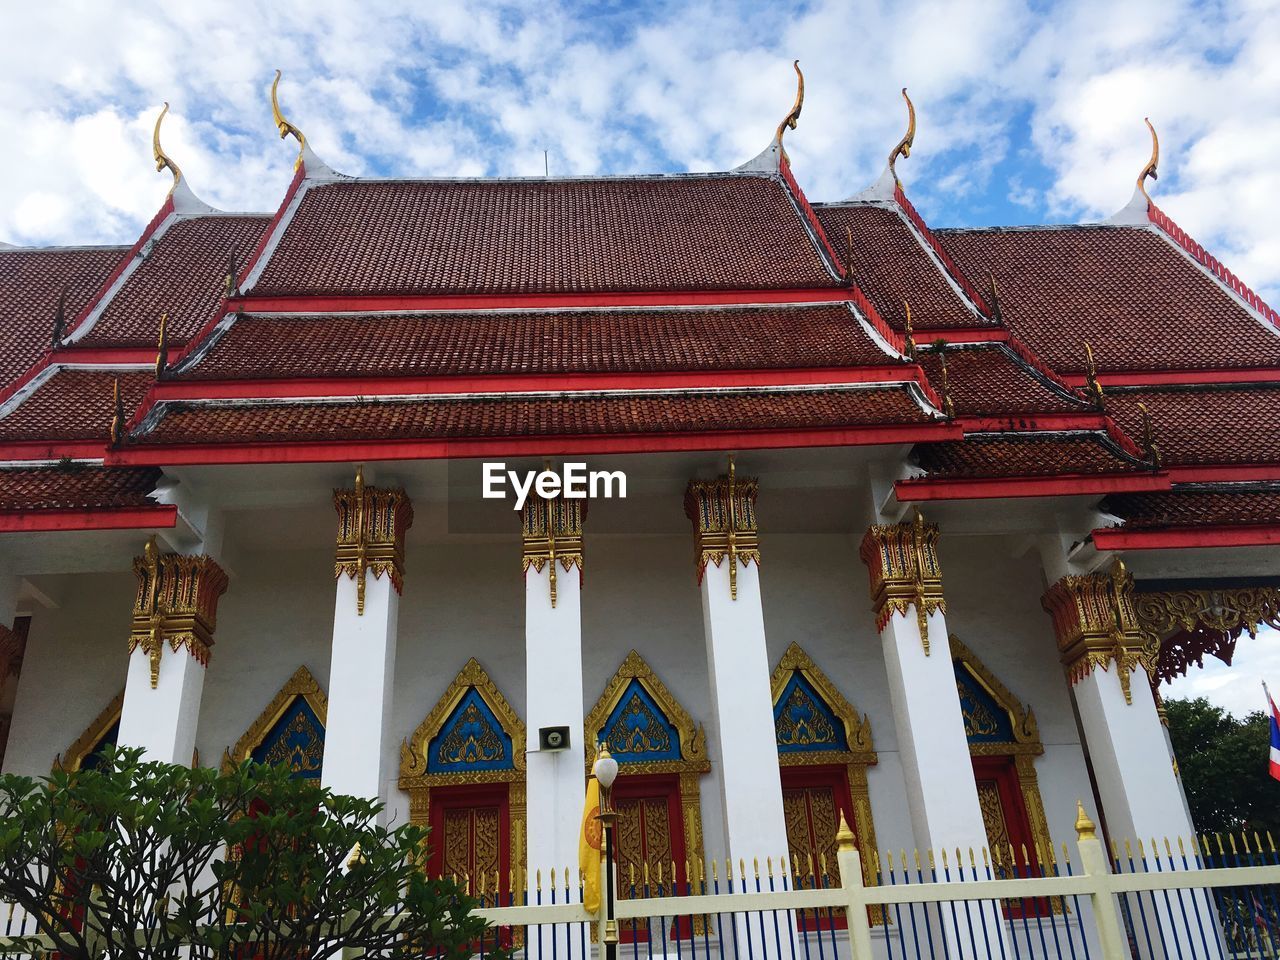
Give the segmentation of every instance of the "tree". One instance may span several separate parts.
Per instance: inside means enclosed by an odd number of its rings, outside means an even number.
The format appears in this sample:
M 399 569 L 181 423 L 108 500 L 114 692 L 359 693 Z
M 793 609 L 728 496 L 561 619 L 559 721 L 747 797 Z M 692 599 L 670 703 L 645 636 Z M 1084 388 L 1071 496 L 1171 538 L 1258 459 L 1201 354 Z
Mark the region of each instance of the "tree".
M 196 960 L 257 956 L 271 959 L 336 956 L 342 948 L 357 948 L 376 958 L 417 957 L 426 949 L 449 960 L 461 960 L 486 927 L 471 911 L 475 903 L 450 882 L 428 880 L 419 867 L 426 831 L 412 825 L 389 829 L 378 824 L 380 804 L 323 790 L 313 782 L 291 779 L 286 769 L 249 763 L 229 772 L 142 761 L 137 750 L 110 750 L 95 768 L 43 778 L 0 776 L 0 898 L 20 905 L 64 957 L 133 960 L 176 957 L 184 944 Z
M 1170 735 L 1195 828 L 1203 833 L 1247 831 L 1250 836 L 1270 830 L 1280 834 L 1280 783 L 1269 776 L 1268 765 L 1270 738 L 1268 717 L 1259 710 L 1240 720 L 1203 698 L 1166 701 Z

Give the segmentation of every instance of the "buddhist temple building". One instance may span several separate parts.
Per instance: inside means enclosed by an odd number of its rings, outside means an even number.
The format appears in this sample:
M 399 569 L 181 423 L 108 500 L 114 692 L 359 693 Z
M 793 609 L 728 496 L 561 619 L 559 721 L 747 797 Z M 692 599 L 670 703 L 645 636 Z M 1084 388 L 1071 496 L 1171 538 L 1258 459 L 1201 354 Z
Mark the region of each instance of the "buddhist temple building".
M 808 198 L 783 146 L 800 113 L 800 97 L 763 154 L 719 173 L 504 179 L 357 179 L 328 168 L 276 104 L 277 127 L 299 153 L 275 210 L 231 214 L 204 205 L 155 136 L 155 160 L 173 189 L 130 246 L 0 248 L 0 736 L 5 773 L 91 766 L 109 742 L 177 763 L 275 762 L 342 792 L 383 799 L 388 820 L 431 824 L 433 871 L 494 874 L 523 889 L 536 869 L 576 867 L 585 775 L 600 742 L 618 759 L 619 861 L 680 883 L 702 858 L 833 857 L 842 815 L 862 848 L 1025 848 L 1032 859 L 1073 838 L 1078 799 L 1110 837 L 1188 836 L 1192 831 L 1157 687 L 1280 615 L 1280 316 L 1147 196 L 1158 152 L 1115 218 L 1089 225 L 951 229 L 926 223 L 902 186 L 915 120 L 877 182 L 846 200 Z M 591 497 L 531 480 L 586 465 Z

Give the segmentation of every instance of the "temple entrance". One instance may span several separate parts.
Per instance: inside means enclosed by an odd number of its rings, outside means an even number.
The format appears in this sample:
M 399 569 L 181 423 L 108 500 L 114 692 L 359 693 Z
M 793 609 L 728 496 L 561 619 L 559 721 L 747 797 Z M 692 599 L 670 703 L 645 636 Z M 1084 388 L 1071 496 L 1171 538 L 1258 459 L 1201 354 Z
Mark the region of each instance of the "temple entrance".
M 994 862 L 994 872 L 1002 877 L 1028 875 L 1027 862 L 1038 863 L 1035 844 L 1021 791 L 1013 756 L 973 757 L 974 776 L 989 846 Z M 1011 873 L 1011 859 L 1017 861 Z M 1011 851 L 1016 852 L 1016 857 L 1011 858 Z
M 841 814 L 851 826 L 855 822 L 845 766 L 830 765 L 809 767 L 790 766 L 781 768 L 784 811 L 794 886 L 803 889 L 838 887 L 840 883 L 836 838 Z M 831 911 L 804 911 L 798 914 L 798 922 L 808 929 L 844 928 L 848 925 L 842 909 Z
M 618 814 L 615 835 L 617 845 L 615 855 L 621 881 L 620 895 L 635 898 L 673 895 L 676 875 L 682 876 L 686 856 L 680 818 L 679 778 L 674 775 L 641 775 L 618 780 L 614 790 L 614 804 Z
M 445 786 L 433 791 L 431 801 L 428 871 L 432 876 L 455 878 L 487 903 L 509 904 L 511 866 L 509 845 L 504 841 L 510 830 L 509 789 L 505 783 L 479 786 Z

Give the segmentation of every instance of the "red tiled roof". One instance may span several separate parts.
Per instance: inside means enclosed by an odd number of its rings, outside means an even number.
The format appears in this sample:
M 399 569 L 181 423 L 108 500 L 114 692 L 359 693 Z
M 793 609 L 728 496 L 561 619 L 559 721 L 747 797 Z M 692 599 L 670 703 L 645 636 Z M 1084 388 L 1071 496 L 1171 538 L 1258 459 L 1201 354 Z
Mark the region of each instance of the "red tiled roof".
M 133 441 L 151 444 L 274 442 L 385 439 L 451 439 L 532 436 L 576 436 L 661 433 L 696 433 L 733 430 L 850 428 L 899 424 L 919 425 L 932 422 L 902 386 L 846 390 L 761 391 L 748 393 L 572 394 L 526 398 L 436 398 L 318 403 L 190 404 L 170 401 L 156 426 Z
M 37 388 L 6 416 L 0 418 L 0 441 L 77 440 L 107 440 L 114 411 L 113 383 L 118 377 L 126 413 L 132 414 L 155 379 L 151 371 L 119 371 L 70 368 L 59 370 Z
M 1234 484 L 1230 485 L 1176 488 L 1173 492 L 1112 494 L 1101 502 L 1100 509 L 1124 520 L 1126 529 L 1147 529 L 1180 526 L 1198 526 L 1280 524 L 1280 487 L 1273 485 Z
M 976 434 L 957 441 L 918 444 L 912 451 L 912 459 L 928 473 L 929 479 L 1007 477 L 1030 477 L 1081 474 L 1125 473 L 1151 469 L 1120 452 L 1102 433 L 1072 433 Z
M 760 288 L 786 288 L 835 285 L 780 182 L 775 178 L 741 175 L 683 177 L 494 181 L 354 181 L 311 185 L 252 291 L 256 296 L 286 293 L 339 295 L 558 292 Z
M 981 346 L 949 347 L 946 351 L 949 390 L 957 415 L 1020 415 L 1042 413 L 1084 413 L 1091 409 L 1084 401 L 1064 396 L 1061 388 L 1051 386 L 1039 375 L 1029 370 L 1000 345 L 991 344 Z M 942 389 L 941 358 L 937 351 L 921 349 L 917 351 L 917 360 L 924 369 L 932 387 L 941 395 Z
M 178 378 L 187 380 L 420 375 L 547 374 L 863 366 L 898 363 L 875 343 L 845 305 L 828 303 L 820 306 L 707 309 L 668 308 L 504 313 L 459 312 L 405 315 L 272 316 L 248 315 L 238 318 L 201 360 Z
M 91 330 L 80 342 L 84 345 L 122 347 L 154 346 L 157 342 L 160 314 L 169 313 L 168 336 L 171 343 L 181 345 L 197 333 L 212 317 L 224 293 L 230 251 L 234 249 L 240 270 L 251 255 L 271 218 L 251 215 L 215 215 L 180 219 L 166 230 L 109 302 Z
M 1280 384 L 1260 384 L 1241 386 L 1220 384 L 1200 387 L 1155 387 L 1136 389 L 1112 389 L 1106 392 L 1107 408 L 1125 433 L 1136 439 L 1142 436 L 1142 416 L 1137 404 L 1144 403 L 1150 413 L 1153 437 L 1166 465 L 1209 464 L 1280 464 Z
M 58 301 L 63 287 L 67 288 L 66 321 L 69 325 L 95 294 L 128 249 L 114 246 L 88 248 L 0 249 L 0 391 L 35 363 L 50 345 Z
M 107 468 L 74 463 L 64 466 L 25 468 L 0 468 L 0 511 L 28 511 L 44 509 L 83 509 L 151 506 L 155 503 L 146 496 L 153 489 L 162 472 L 159 468 Z
M 1097 226 L 1016 230 L 942 230 L 937 234 L 969 276 L 995 272 L 1003 321 L 1051 366 L 1063 373 L 1084 373 L 1084 342 L 1091 344 L 1099 370 L 1194 369 L 1221 367 L 1280 367 L 1280 333 L 1253 316 L 1157 233 L 1143 228 Z
M 841 258 L 847 255 L 847 230 L 851 231 L 853 247 L 852 261 L 854 278 L 884 318 L 899 331 L 905 327 L 904 299 L 910 303 L 913 326 L 917 331 L 991 324 L 989 320 L 970 309 L 947 280 L 945 273 L 925 251 L 917 237 L 895 211 L 866 204 L 816 206 L 818 217 Z

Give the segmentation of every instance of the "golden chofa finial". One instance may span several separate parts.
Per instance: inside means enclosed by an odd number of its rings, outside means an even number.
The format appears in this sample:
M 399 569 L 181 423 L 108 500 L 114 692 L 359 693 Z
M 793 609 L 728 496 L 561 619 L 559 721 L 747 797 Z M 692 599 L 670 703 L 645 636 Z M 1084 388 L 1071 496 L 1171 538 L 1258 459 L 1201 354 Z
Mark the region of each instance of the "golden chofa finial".
M 271 98 L 273 114 L 273 119 L 279 131 L 281 140 L 292 134 L 299 142 L 299 153 L 294 165 L 295 171 L 301 166 L 306 145 L 306 139 L 300 130 L 285 118 L 280 109 L 278 99 L 278 87 L 282 74 L 281 70 L 277 69 L 271 90 Z
M 798 78 L 796 100 L 791 110 L 778 126 L 774 140 L 778 143 L 783 159 L 788 158 L 785 149 L 782 145 L 783 137 L 786 129 L 796 129 L 799 118 L 801 114 L 804 98 L 804 77 L 799 65 L 799 60 L 794 60 L 793 66 Z
M 1145 182 L 1148 177 L 1154 180 L 1158 179 L 1159 143 L 1156 131 L 1148 118 L 1143 118 L 1150 132 L 1152 143 L 1152 150 L 1150 159 L 1137 178 L 1137 187 L 1150 203 L 1150 199 L 1145 187 Z
M 1093 821 L 1089 818 L 1083 806 L 1082 801 L 1078 800 L 1077 805 L 1077 818 L 1075 826 L 1079 840 L 1092 840 L 1096 839 L 1096 826 Z
M 896 183 L 899 182 L 895 166 L 897 157 L 909 158 L 916 130 L 916 118 L 914 106 L 907 92 L 907 88 L 903 87 L 901 92 L 903 98 L 906 102 L 908 110 L 908 128 L 905 135 L 892 150 L 888 159 L 888 165 Z
M 153 134 L 153 152 L 157 173 L 168 167 L 173 177 L 173 183 L 170 188 L 169 195 L 173 193 L 182 178 L 182 172 L 178 166 L 163 150 L 160 140 L 160 132 L 162 123 L 170 108 L 170 104 L 166 101 L 155 123 Z

